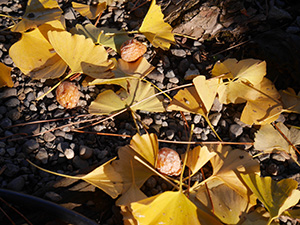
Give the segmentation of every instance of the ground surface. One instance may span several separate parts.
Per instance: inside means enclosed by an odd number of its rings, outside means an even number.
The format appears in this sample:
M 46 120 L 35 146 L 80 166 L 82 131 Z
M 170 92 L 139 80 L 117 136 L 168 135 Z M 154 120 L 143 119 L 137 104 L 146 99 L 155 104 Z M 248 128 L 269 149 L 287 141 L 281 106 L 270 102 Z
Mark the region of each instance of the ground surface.
M 129 138 L 113 137 L 93 134 L 87 132 L 101 132 L 132 135 L 136 133 L 135 126 L 129 115 L 125 114 L 107 122 L 85 128 L 86 133 L 77 133 L 72 130 L 92 124 L 87 119 L 101 120 L 101 117 L 89 115 L 87 109 L 89 104 L 100 91 L 99 87 L 80 87 L 83 77 L 75 79 L 82 92 L 78 108 L 66 110 L 55 101 L 55 93 L 48 94 L 43 100 L 36 102 L 35 98 L 43 94 L 55 84 L 58 80 L 46 80 L 34 81 L 23 75 L 14 65 L 8 54 L 9 47 L 21 36 L 6 30 L 0 32 L 0 61 L 13 68 L 13 79 L 15 83 L 14 88 L 0 88 L 0 187 L 40 197 L 56 202 L 79 212 L 101 224 L 120 224 L 122 218 L 112 199 L 102 192 L 83 182 L 73 182 L 38 170 L 28 164 L 26 158 L 50 170 L 73 175 L 89 171 L 117 155 L 117 148 L 128 143 Z M 286 0 L 203 1 L 199 0 L 163 0 L 158 2 L 162 7 L 167 22 L 171 24 L 175 32 L 196 37 L 193 39 L 176 35 L 176 45 L 172 45 L 169 51 L 154 49 L 148 42 L 148 50 L 145 56 L 156 68 L 147 78 L 163 90 L 190 82 L 189 77 L 194 74 L 201 74 L 209 77 L 211 68 L 217 60 L 231 57 L 239 59 L 251 57 L 268 61 L 268 77 L 272 79 L 278 89 L 293 88 L 300 91 L 300 9 L 298 1 Z M 243 106 L 226 106 L 216 102 L 212 110 L 210 118 L 216 130 L 224 141 L 252 142 L 257 127 L 247 127 L 240 123 L 239 118 Z M 141 24 L 150 4 L 149 2 L 134 10 L 134 2 L 114 4 L 108 8 L 100 19 L 99 26 L 105 26 L 128 30 L 136 29 Z M 187 132 L 179 112 L 157 114 L 140 113 L 141 118 L 160 139 L 181 141 L 187 139 Z M 291 177 L 298 179 L 299 168 L 284 158 L 267 154 L 261 158 L 262 173 L 277 178 Z M 217 140 L 203 119 L 200 115 L 185 114 L 186 121 L 196 124 L 194 135 L 194 141 Z M 16 0 L 0 1 L 0 13 L 15 16 L 24 14 L 25 2 Z M 60 2 L 69 26 L 86 20 L 70 9 L 70 2 Z M 162 190 L 162 180 L 155 178 L 145 184 L 143 190 L 148 194 L 155 194 Z M 280 120 L 300 126 L 300 117 L 294 114 L 280 116 Z M 0 22 L 1 30 L 12 25 L 10 18 L 1 17 Z M 161 146 L 171 147 L 181 153 L 185 151 L 185 146 L 162 143 Z M 92 153 L 85 157 L 80 157 L 80 150 Z M 139 36 L 139 40 L 146 41 L 145 37 Z M 250 151 L 252 146 L 242 146 Z M 31 217 L 30 212 L 25 212 L 25 216 Z M 145 1 L 138 1 L 137 6 Z M 174 95 L 176 91 L 169 94 Z

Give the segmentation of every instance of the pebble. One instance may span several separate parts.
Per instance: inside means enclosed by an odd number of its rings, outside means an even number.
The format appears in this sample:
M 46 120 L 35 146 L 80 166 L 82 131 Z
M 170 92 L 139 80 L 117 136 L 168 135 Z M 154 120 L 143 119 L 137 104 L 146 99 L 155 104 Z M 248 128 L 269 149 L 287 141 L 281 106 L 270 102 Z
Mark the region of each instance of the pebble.
M 202 116 L 200 114 L 196 114 L 194 117 L 193 121 L 196 125 L 197 124 L 201 121 Z
M 211 110 L 212 111 L 221 112 L 222 108 L 223 108 L 223 104 L 221 103 L 220 102 L 218 97 L 217 96 L 214 100 Z
M 8 154 L 12 157 L 15 156 L 16 152 L 16 148 L 14 146 L 13 148 L 9 148 L 6 150 Z
M 19 99 L 14 97 L 15 98 L 12 98 L 5 102 L 5 105 L 8 107 L 15 107 L 19 106 L 20 102 L 20 100 Z
M 186 57 L 186 51 L 183 49 L 171 49 L 171 52 L 174 56 L 184 58 Z
M 164 74 L 161 73 L 156 70 L 152 71 L 152 72 L 148 74 L 147 78 L 148 78 L 157 82 L 163 83 L 165 75 L 164 77 Z
M 64 153 L 65 157 L 68 159 L 73 159 L 75 155 L 74 151 L 70 148 L 67 148 Z
M 41 148 L 36 155 L 36 156 L 35 158 L 40 161 L 44 164 L 47 164 L 48 160 L 48 155 L 47 151 L 43 148 Z
M 23 187 L 24 189 L 25 184 L 25 180 L 23 176 L 19 176 L 17 177 L 12 180 L 7 184 L 7 188 L 14 191 L 22 191 Z
M 79 154 L 82 159 L 88 159 L 92 157 L 94 151 L 93 150 L 93 149 L 83 145 L 80 146 Z
M 16 121 L 20 119 L 22 115 L 17 109 L 12 109 L 14 110 L 10 110 L 7 114 L 9 118 L 13 121 Z
M 53 202 L 58 202 L 63 199 L 62 198 L 59 194 L 58 194 L 54 192 L 46 192 L 45 194 L 45 198 L 46 198 L 52 201 Z
M 47 142 L 51 142 L 54 141 L 56 137 L 53 133 L 49 132 L 48 132 L 46 133 L 45 133 L 43 137 L 45 138 L 43 139 Z
M 17 89 L 15 88 L 7 88 L 1 93 L 0 94 L 0 99 L 3 99 L 11 97 L 16 97 L 17 95 Z
M 53 103 L 54 104 L 49 105 L 48 107 L 48 111 L 52 111 L 58 108 L 58 106 L 57 105 Z
M 4 148 L 0 148 L 0 156 L 4 156 L 6 152 Z
M 72 161 L 74 166 L 77 168 L 82 169 L 87 168 L 89 165 L 90 164 L 86 161 L 80 158 L 80 156 L 75 156 Z
M 31 104 L 29 108 L 30 110 L 36 112 L 37 110 L 37 106 L 36 108 L 35 104 Z
M 199 70 L 195 68 L 196 69 L 190 69 L 190 68 L 185 72 L 184 79 L 187 80 L 191 80 L 197 76 L 200 75 L 200 74 Z
M 25 149 L 28 154 L 39 148 L 39 143 L 34 139 L 30 139 L 28 140 L 24 143 L 23 148 Z
M 5 117 L 7 118 L 3 118 L 0 122 L 0 127 L 4 129 L 7 127 L 11 126 L 12 124 L 12 122 L 9 118 Z
M 18 166 L 14 164 L 8 163 L 10 164 L 6 164 L 6 168 L 3 174 L 9 177 L 14 177 L 20 170 L 19 166 Z
M 176 76 L 173 70 L 169 70 L 165 75 L 165 77 L 170 78 L 172 78 Z
M 167 138 L 170 140 L 172 140 L 174 138 L 175 132 L 174 130 L 167 130 L 166 133 Z
M 209 119 L 211 123 L 213 126 L 217 126 L 218 123 L 222 115 L 221 113 L 215 113 L 210 115 L 209 114 Z
M 175 84 L 179 83 L 179 79 L 176 77 L 172 77 L 174 78 L 170 78 L 169 81 L 171 83 Z
M 193 132 L 195 133 L 193 134 L 197 134 L 195 135 L 202 133 L 203 129 L 199 127 L 195 127 Z
M 145 185 L 149 188 L 155 188 L 157 184 L 157 180 L 152 176 L 146 181 Z
M 272 154 L 271 157 L 272 159 L 278 162 L 281 162 L 282 163 L 286 161 L 286 156 L 285 158 L 283 154 Z
M 229 128 L 229 133 L 230 137 L 232 137 L 234 139 L 241 135 L 243 133 L 243 129 L 242 126 L 241 126 L 238 124 L 231 124 Z
M 185 75 L 185 72 L 189 69 L 190 63 L 187 59 L 182 59 L 184 60 L 181 60 L 178 66 L 179 71 L 180 73 L 184 73 Z

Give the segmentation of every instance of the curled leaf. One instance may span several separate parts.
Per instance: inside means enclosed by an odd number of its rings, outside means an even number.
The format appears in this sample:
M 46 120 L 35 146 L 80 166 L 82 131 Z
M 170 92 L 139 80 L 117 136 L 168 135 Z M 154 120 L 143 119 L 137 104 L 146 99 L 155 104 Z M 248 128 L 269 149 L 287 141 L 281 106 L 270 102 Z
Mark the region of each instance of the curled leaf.
M 102 13 L 106 8 L 106 4 L 105 2 L 96 4 L 97 5 L 89 5 L 73 2 L 72 3 L 73 8 L 77 11 L 83 16 L 85 16 L 90 19 L 94 19 Z
M 1 63 L 0 64 L 0 88 L 4 86 L 13 87 L 14 84 L 11 77 L 11 68 L 6 66 L 5 64 Z
M 296 92 L 291 88 L 287 88 L 286 90 L 280 90 L 281 100 L 283 104 L 283 108 L 284 106 L 285 111 L 292 112 L 300 114 L 300 93 L 299 91 L 297 96 Z

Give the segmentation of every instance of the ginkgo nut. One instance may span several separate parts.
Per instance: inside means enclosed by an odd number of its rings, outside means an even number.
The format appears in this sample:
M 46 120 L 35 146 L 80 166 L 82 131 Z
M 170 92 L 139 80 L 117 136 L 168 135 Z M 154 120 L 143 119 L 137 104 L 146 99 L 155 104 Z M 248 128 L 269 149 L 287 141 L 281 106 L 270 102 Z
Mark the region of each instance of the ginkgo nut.
M 182 169 L 181 160 L 178 153 L 175 150 L 165 147 L 159 150 L 157 158 L 156 169 L 163 174 L 171 176 L 176 176 L 180 175 Z
M 139 58 L 147 51 L 147 47 L 143 44 L 135 39 L 131 39 L 126 41 L 122 44 L 122 45 L 120 49 L 122 59 L 127 62 L 131 62 L 135 61 Z
M 80 97 L 80 93 L 77 87 L 74 83 L 68 81 L 64 81 L 57 87 L 56 92 L 56 98 L 59 104 L 66 108 L 70 109 L 76 107 Z

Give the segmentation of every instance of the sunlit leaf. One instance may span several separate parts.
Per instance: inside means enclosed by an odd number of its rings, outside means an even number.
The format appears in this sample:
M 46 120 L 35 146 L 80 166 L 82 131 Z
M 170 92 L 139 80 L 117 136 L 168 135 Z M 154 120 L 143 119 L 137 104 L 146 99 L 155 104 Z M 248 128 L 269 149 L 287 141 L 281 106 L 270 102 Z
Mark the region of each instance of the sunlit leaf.
M 246 199 L 240 195 L 235 191 L 228 186 L 220 180 L 216 179 L 215 180 L 208 182 L 206 186 L 201 186 L 201 188 L 197 190 L 197 199 L 203 204 L 209 208 L 213 210 L 214 214 L 224 223 L 229 224 L 237 224 L 240 219 L 240 215 L 248 210 L 249 206 L 248 199 Z M 209 190 L 209 195 L 208 193 Z
M 85 16 L 90 19 L 94 19 L 102 13 L 106 8 L 106 4 L 105 2 L 96 4 L 97 5 L 89 5 L 73 2 L 72 3 L 73 8 L 77 11 L 83 16 Z
M 75 33 L 84 35 L 87 37 L 92 39 L 94 43 L 100 44 L 105 46 L 111 48 L 117 52 L 121 51 L 120 50 L 121 44 L 130 39 L 129 35 L 124 34 L 120 34 L 120 32 L 116 29 L 112 28 L 102 27 L 98 28 L 91 24 L 87 24 L 84 26 L 80 25 L 82 24 L 77 24 Z
M 139 32 L 144 34 L 149 41 L 151 42 L 154 47 L 159 47 L 163 49 L 164 50 L 168 50 L 170 46 L 171 43 L 175 43 L 174 35 L 172 33 L 172 27 L 168 24 L 164 22 L 163 18 L 164 16 L 161 10 L 161 7 L 157 5 L 155 0 L 152 0 L 150 7 L 146 15 L 140 28 L 139 27 Z
M 284 211 L 293 206 L 297 204 L 300 199 L 300 191 L 297 190 L 298 184 L 296 180 L 290 179 L 285 179 L 278 181 L 273 180 L 271 177 L 261 177 L 255 174 L 241 174 L 242 178 L 253 192 L 263 204 L 266 208 L 270 214 L 270 221 L 277 217 L 281 215 Z
M 200 147 L 202 146 L 198 146 L 188 153 L 188 156 L 186 164 L 191 170 L 192 172 L 192 176 L 202 168 L 210 159 L 216 155 L 216 153 L 212 151 L 208 151 L 210 150 L 206 146 Z
M 0 64 L 0 88 L 4 86 L 13 87 L 14 85 L 14 84 L 11 77 L 11 68 L 6 66 L 5 64 L 1 63 Z
M 283 104 L 284 109 L 290 111 L 288 112 L 292 112 L 300 114 L 300 93 L 299 91 L 297 96 L 296 92 L 292 88 L 288 88 L 285 90 L 280 90 L 281 100 Z
M 104 47 L 99 45 L 95 45 L 92 40 L 82 35 L 73 35 L 66 31 L 59 32 L 55 31 L 49 31 L 48 34 L 49 40 L 55 51 L 68 65 L 72 71 L 72 73 L 83 73 L 88 75 L 94 78 L 111 78 L 113 75 L 110 70 L 113 68 L 113 62 L 108 59 L 108 55 Z
M 22 36 L 20 40 L 11 46 L 9 53 L 15 64 L 24 74 L 29 76 L 34 79 L 40 79 L 42 78 L 47 79 L 51 78 L 52 79 L 57 78 L 63 75 L 67 67 L 66 63 L 53 51 L 53 47 L 49 42 L 47 38 L 45 33 L 51 30 L 63 30 L 63 28 L 59 22 L 55 21 L 51 21 L 51 22 L 44 24 L 33 30 L 22 34 Z
M 210 225 L 208 224 L 220 225 L 221 223 L 217 220 L 204 212 L 197 209 L 197 208 L 184 194 L 180 192 L 176 192 L 166 191 L 166 192 L 131 204 L 132 213 L 139 225 L 158 224 L 169 224 L 167 225 L 177 224 Z
M 115 157 L 95 169 L 89 173 L 83 176 L 72 176 L 58 173 L 44 169 L 36 165 L 29 161 L 28 162 L 39 169 L 52 174 L 68 178 L 75 179 L 81 179 L 99 188 L 109 195 L 113 198 L 115 198 L 122 192 L 123 186 L 123 182 L 122 178 L 119 173 L 115 170 L 111 164 L 111 162 L 115 160 L 116 157 Z
M 257 150 L 263 151 L 267 153 L 269 152 L 269 153 L 273 151 L 284 151 L 291 155 L 293 159 L 297 162 L 297 155 L 292 145 L 291 144 L 295 146 L 300 145 L 300 130 L 297 129 L 292 127 L 290 130 L 282 123 L 276 123 L 277 126 L 280 130 L 290 142 L 290 144 L 280 133 L 280 132 L 275 129 L 271 124 L 267 124 L 260 127 L 259 131 L 255 134 L 254 148 Z
M 113 168 L 121 175 L 123 183 L 122 198 L 120 202 L 127 205 L 129 199 L 133 200 L 134 191 L 140 188 L 150 176 L 155 175 L 152 171 L 133 158 L 138 155 L 135 151 L 128 146 L 126 146 L 119 148 L 118 153 L 119 159 L 114 161 L 112 164 Z M 142 196 L 139 190 L 136 194 L 138 198 L 142 197 Z
M 212 73 L 213 76 L 219 76 L 223 75 L 223 79 L 228 77 L 229 81 L 223 83 L 219 88 L 218 93 L 220 102 L 227 104 L 230 103 L 240 103 L 245 102 L 245 97 L 250 90 L 249 88 L 245 88 L 245 84 L 242 83 L 250 84 L 253 86 L 258 85 L 263 79 L 266 74 L 266 63 L 267 62 L 253 59 L 247 59 L 239 61 L 239 62 L 235 59 L 228 59 L 223 62 L 217 62 L 214 66 Z
M 130 143 L 130 147 L 136 152 L 140 155 L 154 167 L 155 167 L 156 159 L 158 152 L 159 149 L 157 136 L 153 133 L 147 134 L 149 133 L 142 135 L 137 134 L 133 136 L 131 141 Z
M 23 16 L 21 21 L 14 26 L 11 30 L 11 31 L 16 32 L 23 32 L 31 28 L 35 28 L 47 22 L 56 20 L 57 21 L 61 21 L 64 26 L 64 18 L 62 14 L 62 10 L 60 9 L 58 4 L 57 1 L 53 0 L 29 0 L 27 4 L 26 10 L 24 15 Z
M 92 102 L 89 108 L 89 112 L 93 114 L 106 115 L 116 112 L 129 107 L 133 111 L 139 110 L 143 110 L 151 112 L 163 112 L 164 108 L 162 103 L 157 96 L 153 97 L 156 93 L 156 90 L 148 83 L 146 83 L 138 79 L 128 79 L 127 81 L 128 83 L 127 90 L 122 89 L 116 93 L 111 90 L 107 90 L 101 93 L 97 96 L 96 100 Z
M 255 90 L 249 87 L 244 87 L 244 89 L 251 89 L 244 98 L 247 102 L 243 110 L 240 120 L 245 123 L 250 125 L 254 124 L 259 125 L 270 123 L 274 121 L 278 118 L 282 111 L 282 105 L 280 101 L 280 95 L 271 81 L 266 78 L 264 78 L 260 84 L 255 87 L 257 90 Z

